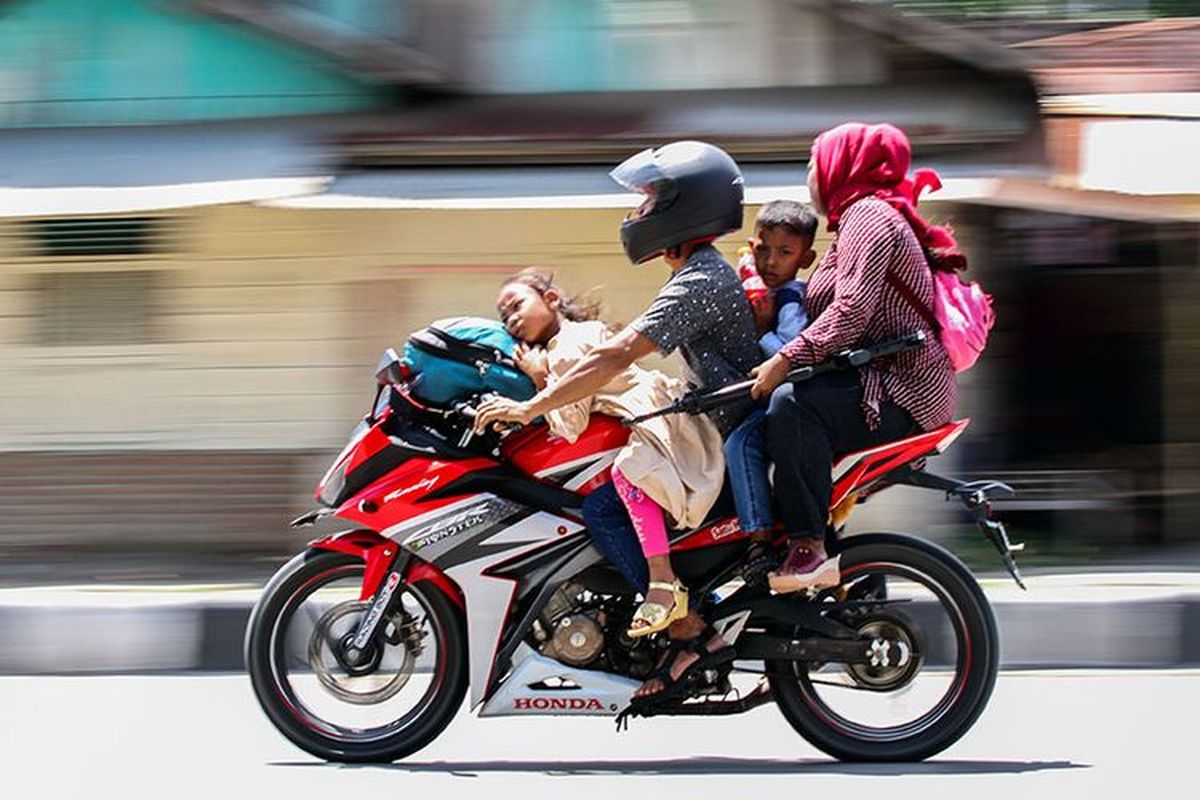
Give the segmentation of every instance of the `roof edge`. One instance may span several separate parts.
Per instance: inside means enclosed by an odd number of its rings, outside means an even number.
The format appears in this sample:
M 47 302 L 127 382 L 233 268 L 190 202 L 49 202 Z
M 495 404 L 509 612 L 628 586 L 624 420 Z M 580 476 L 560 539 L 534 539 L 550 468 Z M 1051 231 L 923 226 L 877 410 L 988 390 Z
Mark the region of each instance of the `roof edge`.
M 444 80 L 444 70 L 433 58 L 413 48 L 385 38 L 366 34 L 338 37 L 316 23 L 313 17 L 297 9 L 291 9 L 273 4 L 253 3 L 246 0 L 177 0 L 173 5 L 184 11 L 255 28 L 274 37 L 319 53 L 339 63 L 352 75 L 371 82 L 402 83 L 413 85 L 434 85 Z
M 1032 81 L 1030 70 L 1033 60 L 977 33 L 941 21 L 932 17 L 906 14 L 890 6 L 853 0 L 789 0 L 792 4 L 830 12 L 837 18 L 884 36 L 898 40 L 917 48 L 933 52 L 955 61 L 987 72 L 1024 77 Z

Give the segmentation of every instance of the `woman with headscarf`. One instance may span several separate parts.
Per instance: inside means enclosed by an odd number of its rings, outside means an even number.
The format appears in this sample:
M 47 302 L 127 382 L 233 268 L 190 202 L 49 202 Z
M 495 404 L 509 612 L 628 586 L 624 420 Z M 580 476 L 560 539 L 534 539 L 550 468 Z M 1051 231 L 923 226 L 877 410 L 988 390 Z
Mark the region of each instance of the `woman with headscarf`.
M 904 133 L 893 126 L 847 123 L 818 135 L 812 146 L 808 182 L 813 202 L 836 237 L 809 281 L 805 307 L 812 324 L 755 370 L 754 398 L 770 397 L 767 419 L 768 448 L 775 467 L 775 485 L 780 514 L 791 543 L 782 564 L 768 576 L 771 588 L 779 593 L 838 584 L 840 577 L 837 557 L 827 558 L 824 546 L 832 487 L 831 467 L 836 456 L 872 447 L 949 422 L 956 392 L 955 373 L 938 337 L 930 335 L 925 346 L 851 371 L 830 373 L 800 384 L 783 383 L 790 368 L 820 362 L 847 348 L 872 344 L 930 327 L 912 300 L 930 307 L 935 299 L 930 264 L 961 270 L 967 263 L 949 230 L 928 224 L 915 210 L 920 192 L 941 187 L 936 174 L 927 169 L 908 176 L 912 150 Z

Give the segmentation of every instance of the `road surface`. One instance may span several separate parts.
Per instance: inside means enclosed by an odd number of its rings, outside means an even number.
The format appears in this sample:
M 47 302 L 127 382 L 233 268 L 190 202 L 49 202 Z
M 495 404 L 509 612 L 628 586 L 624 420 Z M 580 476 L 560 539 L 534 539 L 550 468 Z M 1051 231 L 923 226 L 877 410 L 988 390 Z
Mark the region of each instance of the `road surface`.
M 1195 796 L 1200 698 L 1200 671 L 1003 672 L 987 712 L 963 740 L 934 760 L 922 764 L 851 765 L 834 762 L 799 738 L 771 705 L 734 718 L 633 720 L 629 731 L 618 734 L 605 719 L 478 719 L 462 711 L 439 740 L 407 761 L 387 766 L 345 766 L 320 763 L 292 746 L 267 723 L 242 676 L 0 677 L 0 785 L 6 798 L 205 798 L 209 800 L 252 798 L 527 798 L 760 798 L 1028 798 Z

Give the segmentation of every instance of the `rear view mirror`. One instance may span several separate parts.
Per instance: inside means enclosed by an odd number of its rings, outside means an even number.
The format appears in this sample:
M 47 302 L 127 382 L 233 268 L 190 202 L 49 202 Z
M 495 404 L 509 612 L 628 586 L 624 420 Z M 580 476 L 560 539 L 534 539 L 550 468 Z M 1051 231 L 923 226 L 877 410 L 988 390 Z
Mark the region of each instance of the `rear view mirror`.
M 394 349 L 389 347 L 384 352 L 378 363 L 375 375 L 376 380 L 379 385 L 401 382 L 403 376 L 401 359 Z

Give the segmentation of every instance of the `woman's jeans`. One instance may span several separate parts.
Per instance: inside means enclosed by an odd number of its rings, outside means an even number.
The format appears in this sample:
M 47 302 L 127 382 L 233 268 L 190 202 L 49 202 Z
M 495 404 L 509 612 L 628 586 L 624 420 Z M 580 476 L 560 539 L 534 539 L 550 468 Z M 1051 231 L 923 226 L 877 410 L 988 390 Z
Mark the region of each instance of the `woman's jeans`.
M 832 488 L 832 467 L 835 457 L 880 445 L 912 434 L 918 429 L 908 412 L 886 400 L 881 406 L 881 423 L 875 430 L 869 429 L 861 406 L 862 390 L 858 371 L 826 374 L 799 384 L 784 383 L 772 395 L 766 417 L 766 432 L 768 451 L 775 466 L 775 488 L 781 520 L 792 538 L 823 537 L 826 532 Z
M 731 433 L 724 446 L 727 464 L 729 484 L 733 493 L 740 528 L 747 532 L 769 531 L 773 527 L 774 517 L 771 502 L 771 489 L 768 472 L 769 462 L 767 451 L 766 430 L 767 416 L 765 410 L 755 410 Z

